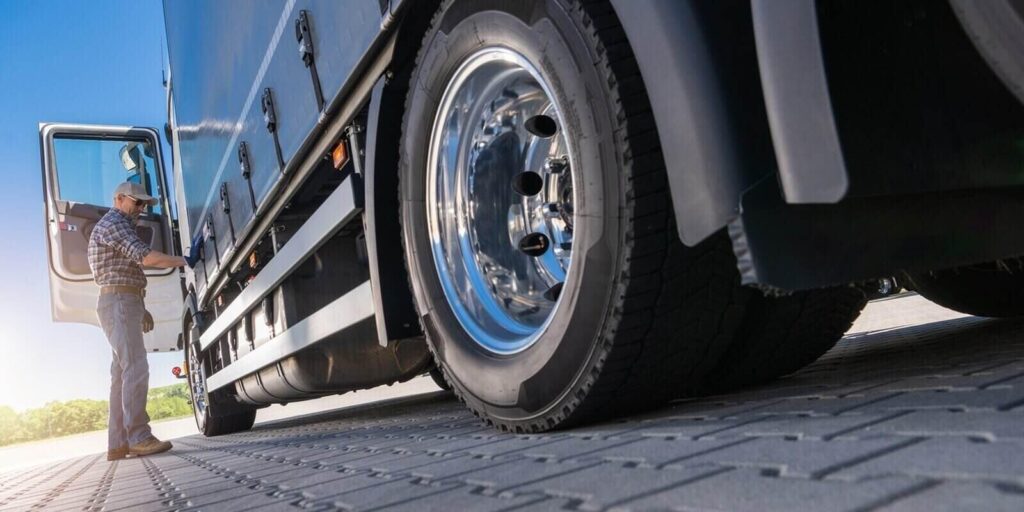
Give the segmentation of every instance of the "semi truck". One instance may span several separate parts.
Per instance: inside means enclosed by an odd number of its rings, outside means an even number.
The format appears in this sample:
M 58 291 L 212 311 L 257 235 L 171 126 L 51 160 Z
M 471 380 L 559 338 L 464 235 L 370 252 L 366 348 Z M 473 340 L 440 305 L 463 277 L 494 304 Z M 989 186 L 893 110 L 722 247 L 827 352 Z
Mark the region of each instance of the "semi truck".
M 87 239 L 117 182 L 136 181 L 162 199 L 139 219 L 137 233 L 158 250 L 184 255 L 198 249 L 201 262 L 181 271 L 149 269 L 145 302 L 157 325 L 144 339 L 151 351 L 181 351 L 198 429 L 209 436 L 251 429 L 257 408 L 404 381 L 430 372 L 486 423 L 510 432 L 540 432 L 648 409 L 674 398 L 719 392 L 776 378 L 805 366 L 838 342 L 865 304 L 864 285 L 889 276 L 941 305 L 979 316 L 1020 316 L 1024 304 L 1024 1 L 912 0 L 897 2 L 838 0 L 290 0 L 255 2 L 165 1 L 167 122 L 163 129 L 47 123 L 39 125 L 53 319 L 96 324 L 96 288 L 86 262 Z

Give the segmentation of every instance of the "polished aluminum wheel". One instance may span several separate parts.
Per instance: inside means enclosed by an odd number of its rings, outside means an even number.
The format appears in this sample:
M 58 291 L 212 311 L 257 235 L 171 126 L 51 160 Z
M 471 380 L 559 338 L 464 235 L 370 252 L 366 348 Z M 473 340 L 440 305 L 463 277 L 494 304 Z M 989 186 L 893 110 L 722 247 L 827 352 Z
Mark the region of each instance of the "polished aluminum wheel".
M 427 166 L 426 206 L 433 258 L 444 293 L 460 324 L 479 346 L 494 354 L 512 354 L 526 349 L 538 338 L 553 316 L 571 268 L 574 220 L 574 170 L 562 112 L 542 74 L 522 55 L 507 48 L 493 47 L 477 51 L 458 68 L 446 86 L 432 129 Z
M 195 350 L 188 348 L 188 362 L 187 375 L 190 387 L 195 417 L 197 418 L 197 426 L 202 430 L 203 426 L 198 424 L 199 422 L 204 420 L 207 406 L 206 401 L 207 397 L 205 387 L 205 376 L 201 364 L 198 360 Z

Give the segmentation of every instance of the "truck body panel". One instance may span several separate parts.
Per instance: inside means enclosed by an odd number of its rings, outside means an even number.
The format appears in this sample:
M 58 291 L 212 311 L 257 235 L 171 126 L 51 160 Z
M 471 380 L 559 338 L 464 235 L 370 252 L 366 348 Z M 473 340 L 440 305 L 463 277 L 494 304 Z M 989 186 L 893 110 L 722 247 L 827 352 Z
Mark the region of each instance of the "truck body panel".
M 298 13 L 307 12 L 312 29 L 315 62 L 326 105 L 330 104 L 352 77 L 353 71 L 381 31 L 382 12 L 380 3 L 371 1 L 342 3 L 312 0 L 234 4 L 199 2 L 166 2 L 165 8 L 170 64 L 174 74 L 172 89 L 181 162 L 185 209 L 190 234 L 206 230 L 204 268 L 197 272 L 197 292 L 202 293 L 207 279 L 218 273 L 237 243 L 248 235 L 256 217 L 268 207 L 274 189 L 298 163 L 296 156 L 311 142 L 323 121 L 311 74 L 300 57 L 294 26 Z M 239 146 L 242 142 L 246 145 L 251 176 L 246 181 L 239 164 Z M 274 132 L 268 130 L 264 110 L 264 96 L 269 95 L 273 104 Z M 201 18 L 202 24 L 189 22 Z

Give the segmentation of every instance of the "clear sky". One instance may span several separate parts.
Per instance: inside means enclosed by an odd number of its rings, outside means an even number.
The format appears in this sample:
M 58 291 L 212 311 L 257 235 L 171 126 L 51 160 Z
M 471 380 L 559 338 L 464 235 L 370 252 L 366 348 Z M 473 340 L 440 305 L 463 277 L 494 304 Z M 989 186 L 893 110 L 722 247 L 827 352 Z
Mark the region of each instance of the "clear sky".
M 106 398 L 109 387 L 110 348 L 98 327 L 52 322 L 50 315 L 38 128 L 38 122 L 62 122 L 162 127 L 166 119 L 165 94 L 162 83 L 164 25 L 160 0 L 0 0 L 0 175 L 4 176 L 0 191 L 0 235 L 0 404 L 23 410 L 51 401 L 78 398 Z M 180 364 L 181 352 L 150 355 L 151 387 L 177 382 L 170 374 L 170 367 Z M 170 150 L 165 144 L 164 156 L 170 158 Z

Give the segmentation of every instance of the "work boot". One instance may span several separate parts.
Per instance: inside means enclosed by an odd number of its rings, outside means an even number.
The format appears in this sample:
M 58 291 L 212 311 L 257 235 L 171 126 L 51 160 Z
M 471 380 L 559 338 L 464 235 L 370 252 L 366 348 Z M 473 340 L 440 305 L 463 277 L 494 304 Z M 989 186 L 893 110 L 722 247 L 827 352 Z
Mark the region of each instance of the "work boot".
M 113 461 L 122 459 L 126 458 L 129 452 L 129 447 L 126 445 L 115 448 L 107 450 L 107 461 Z
M 137 444 L 129 446 L 128 450 L 129 454 L 137 456 L 146 456 L 161 453 L 169 450 L 172 448 L 172 444 L 168 441 L 162 441 L 154 437 L 150 437 Z

